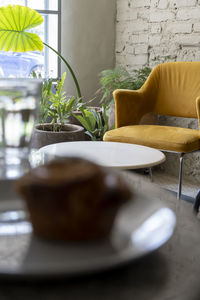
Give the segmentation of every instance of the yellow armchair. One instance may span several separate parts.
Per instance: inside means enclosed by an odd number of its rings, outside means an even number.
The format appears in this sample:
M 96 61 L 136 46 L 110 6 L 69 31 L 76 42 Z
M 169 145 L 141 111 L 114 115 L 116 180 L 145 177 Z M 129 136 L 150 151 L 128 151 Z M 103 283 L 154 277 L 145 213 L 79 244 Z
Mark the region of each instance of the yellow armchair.
M 143 116 L 148 113 L 152 113 L 160 115 L 165 115 L 190 118 L 198 118 L 200 127 L 200 62 L 173 62 L 160 64 L 154 68 L 144 85 L 138 91 L 124 90 L 116 90 L 113 94 L 115 102 L 116 112 L 116 129 L 107 132 L 104 136 L 104 141 L 132 143 L 143 145 L 159 149 L 165 151 L 180 153 L 179 185 L 178 187 L 177 198 L 181 196 L 182 173 L 183 156 L 186 153 L 192 152 L 200 149 L 200 131 L 193 129 L 168 126 L 152 125 L 139 125 L 140 121 Z

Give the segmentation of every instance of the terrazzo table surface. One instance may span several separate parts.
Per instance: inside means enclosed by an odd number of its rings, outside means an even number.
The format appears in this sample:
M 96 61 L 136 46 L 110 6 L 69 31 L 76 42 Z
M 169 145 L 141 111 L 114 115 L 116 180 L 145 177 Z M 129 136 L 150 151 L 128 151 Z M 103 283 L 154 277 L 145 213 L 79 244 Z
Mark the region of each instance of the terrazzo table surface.
M 169 207 L 175 211 L 177 216 L 177 225 L 173 237 L 164 245 L 158 250 L 142 259 L 133 262 L 120 268 L 94 275 L 86 275 L 69 279 L 65 278 L 39 281 L 35 280 L 21 281 L 0 278 L 0 299 L 28 300 L 37 299 L 51 300 L 58 299 L 77 299 L 98 300 L 102 299 L 109 300 L 111 299 L 134 300 L 200 300 L 200 222 L 193 213 L 191 204 L 186 202 L 182 201 L 177 206 L 177 201 L 175 197 L 168 192 L 159 189 L 151 183 L 146 182 L 141 176 L 131 172 L 123 172 L 123 176 L 130 182 L 133 188 L 141 189 L 149 194 L 155 194 L 167 203 Z M 0 252 L 5 251 L 0 244 Z

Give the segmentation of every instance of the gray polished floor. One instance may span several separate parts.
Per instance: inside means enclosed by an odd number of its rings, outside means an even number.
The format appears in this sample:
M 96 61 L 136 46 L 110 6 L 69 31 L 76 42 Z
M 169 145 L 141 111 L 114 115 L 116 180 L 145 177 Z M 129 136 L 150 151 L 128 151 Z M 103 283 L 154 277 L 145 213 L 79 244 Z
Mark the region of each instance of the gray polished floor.
M 178 177 L 164 172 L 160 170 L 154 169 L 152 169 L 153 175 L 153 182 L 158 185 L 158 186 L 175 193 L 177 190 L 178 181 Z M 195 197 L 197 193 L 197 192 L 200 188 L 200 184 L 188 181 L 183 178 L 182 193 L 182 199 L 192 201 Z M 150 183 L 150 178 L 147 173 L 143 170 L 137 170 L 136 173 L 138 173 L 143 176 L 144 180 L 145 180 Z

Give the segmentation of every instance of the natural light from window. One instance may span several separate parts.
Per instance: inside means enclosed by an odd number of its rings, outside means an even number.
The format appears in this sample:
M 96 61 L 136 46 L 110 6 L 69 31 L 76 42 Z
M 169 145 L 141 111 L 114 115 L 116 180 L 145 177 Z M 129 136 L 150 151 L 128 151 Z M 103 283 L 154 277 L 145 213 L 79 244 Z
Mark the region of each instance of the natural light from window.
M 37 74 L 41 73 L 42 77 L 47 77 L 56 78 L 60 75 L 57 55 L 50 50 L 45 47 L 43 52 L 36 51 L 24 53 L 20 53 L 8 52 L 0 51 L 0 77 L 29 77 L 34 70 Z M 38 11 L 44 18 L 44 23 L 30 31 L 38 34 L 43 41 L 48 44 L 56 50 L 60 51 L 59 39 L 60 29 L 59 23 L 60 11 L 60 0 L 0 0 L 0 6 L 6 6 L 10 4 L 15 5 L 20 5 L 27 6 Z

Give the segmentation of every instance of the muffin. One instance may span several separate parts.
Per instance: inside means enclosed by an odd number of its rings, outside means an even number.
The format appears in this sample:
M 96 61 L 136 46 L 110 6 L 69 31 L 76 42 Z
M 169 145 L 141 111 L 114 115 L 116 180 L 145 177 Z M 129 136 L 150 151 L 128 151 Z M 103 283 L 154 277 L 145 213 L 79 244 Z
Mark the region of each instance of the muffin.
M 130 199 L 131 193 L 128 187 L 125 183 L 117 174 L 105 171 L 105 169 L 89 161 L 79 158 L 67 158 L 63 160 L 55 160 L 31 170 L 17 181 L 17 190 L 25 201 L 30 215 L 30 218 L 35 234 L 41 237 L 57 240 L 72 241 L 83 241 L 106 237 L 110 233 L 118 210 L 121 205 Z

